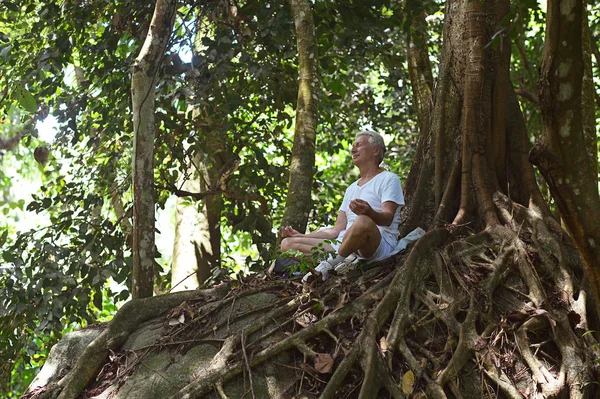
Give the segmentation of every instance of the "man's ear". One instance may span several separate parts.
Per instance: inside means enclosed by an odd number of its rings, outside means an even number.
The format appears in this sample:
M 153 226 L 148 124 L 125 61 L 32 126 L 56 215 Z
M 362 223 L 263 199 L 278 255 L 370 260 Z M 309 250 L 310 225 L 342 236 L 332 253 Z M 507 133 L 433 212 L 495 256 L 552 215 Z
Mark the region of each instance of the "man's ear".
M 376 147 L 375 150 L 377 151 L 377 155 L 378 159 L 381 157 L 382 153 L 382 149 L 380 147 Z

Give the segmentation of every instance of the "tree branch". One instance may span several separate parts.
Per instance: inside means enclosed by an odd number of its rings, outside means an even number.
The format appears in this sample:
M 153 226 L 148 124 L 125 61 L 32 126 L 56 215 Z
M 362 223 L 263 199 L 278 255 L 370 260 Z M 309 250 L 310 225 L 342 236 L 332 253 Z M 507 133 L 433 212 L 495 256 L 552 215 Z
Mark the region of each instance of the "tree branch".
M 525 99 L 538 106 L 539 106 L 539 98 L 537 94 L 525 89 L 515 89 L 515 94 Z

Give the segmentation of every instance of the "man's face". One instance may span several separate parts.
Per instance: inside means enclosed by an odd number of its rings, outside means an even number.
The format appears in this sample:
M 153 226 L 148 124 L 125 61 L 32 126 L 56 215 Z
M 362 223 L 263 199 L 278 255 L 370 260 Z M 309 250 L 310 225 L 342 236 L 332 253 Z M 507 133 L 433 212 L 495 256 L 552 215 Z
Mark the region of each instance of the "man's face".
M 377 149 L 372 146 L 369 142 L 369 136 L 366 135 L 362 135 L 355 139 L 355 140 L 351 150 L 353 161 L 355 165 L 364 164 L 370 162 L 377 159 L 378 155 Z

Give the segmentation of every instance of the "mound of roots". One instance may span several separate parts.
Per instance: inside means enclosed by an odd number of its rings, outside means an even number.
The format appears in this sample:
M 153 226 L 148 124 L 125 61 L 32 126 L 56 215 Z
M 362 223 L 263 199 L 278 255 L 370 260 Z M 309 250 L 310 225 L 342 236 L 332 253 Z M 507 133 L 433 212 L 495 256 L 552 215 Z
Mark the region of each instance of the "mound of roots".
M 76 397 L 85 389 L 96 394 L 103 381 L 98 370 L 111 370 L 105 363 L 109 348 L 116 354 L 125 337 L 141 322 L 156 316 L 158 307 L 141 316 L 153 300 L 166 313 L 164 333 L 148 351 L 173 350 L 185 351 L 201 342 L 210 342 L 218 348 L 208 367 L 202 367 L 171 397 L 178 398 L 198 398 L 214 393 L 229 398 L 228 383 L 234 379 L 244 379 L 248 396 L 254 396 L 253 371 L 265 364 L 279 362 L 284 353 L 289 363 L 280 366 L 295 370 L 295 380 L 285 393 L 286 397 L 352 398 L 425 397 L 529 398 L 548 397 L 591 398 L 597 395 L 596 341 L 588 323 L 589 314 L 581 262 L 576 251 L 561 230 L 551 231 L 548 223 L 534 211 L 499 198 L 495 201 L 502 225 L 473 234 L 466 227 L 444 226 L 431 230 L 406 253 L 368 269 L 335 276 L 324 283 L 308 286 L 297 280 L 255 276 L 228 290 L 210 290 L 135 301 L 122 309 L 102 335 L 92 343 L 68 375 L 45 393 L 52 397 Z M 259 307 L 245 306 L 231 312 L 239 300 L 259 292 L 269 293 L 274 299 Z M 92 359 L 99 359 L 92 373 L 89 369 Z M 111 356 L 114 364 L 128 357 Z M 242 327 L 230 328 L 242 320 L 247 320 Z M 136 367 L 129 356 L 128 367 Z

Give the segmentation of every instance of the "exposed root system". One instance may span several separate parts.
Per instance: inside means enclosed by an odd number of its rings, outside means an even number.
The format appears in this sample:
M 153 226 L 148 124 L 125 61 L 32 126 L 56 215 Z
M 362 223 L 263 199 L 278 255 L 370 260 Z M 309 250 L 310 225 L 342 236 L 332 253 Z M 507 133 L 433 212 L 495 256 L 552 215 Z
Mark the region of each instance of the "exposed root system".
M 585 296 L 581 281 L 581 262 L 571 245 L 549 229 L 546 222 L 534 211 L 514 204 L 501 196 L 494 199 L 503 224 L 468 236 L 450 226 L 429 231 L 410 251 L 366 272 L 338 276 L 319 286 L 304 286 L 297 280 L 251 278 L 226 294 L 172 296 L 166 321 L 179 320 L 166 328 L 160 342 L 127 354 L 118 354 L 119 345 L 133 329 L 131 314 L 140 314 L 140 308 L 134 304 L 122 309 L 106 331 L 88 348 L 85 361 L 79 362 L 58 385 L 34 396 L 76 398 L 100 371 L 98 382 L 88 387 L 87 396 L 99 393 L 109 377 L 117 379 L 133 371 L 150 351 L 173 350 L 184 351 L 201 343 L 210 343 L 220 348 L 208 367 L 198 369 L 190 383 L 172 398 L 199 398 L 213 392 L 227 398 L 228 382 L 236 377 L 247 379 L 248 395 L 254 396 L 253 369 L 287 352 L 295 361 L 283 366 L 297 369 L 297 382 L 286 395 L 328 398 L 426 397 L 431 398 L 461 397 L 506 398 L 554 397 L 595 398 L 597 376 L 595 350 L 596 341 L 588 326 Z M 265 306 L 234 311 L 236 301 L 258 292 L 268 292 L 277 298 Z M 245 320 L 253 320 L 242 328 L 232 328 Z M 105 366 L 109 350 L 114 352 Z M 125 319 L 130 327 L 122 328 Z

